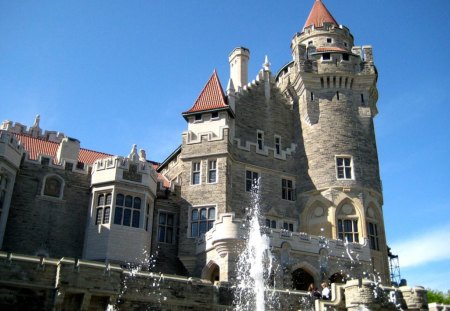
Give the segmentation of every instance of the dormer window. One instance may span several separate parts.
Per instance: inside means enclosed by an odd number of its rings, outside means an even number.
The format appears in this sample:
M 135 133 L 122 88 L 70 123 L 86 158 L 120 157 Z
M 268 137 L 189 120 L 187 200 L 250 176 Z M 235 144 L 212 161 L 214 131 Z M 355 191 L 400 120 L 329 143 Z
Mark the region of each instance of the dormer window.
M 195 117 L 195 119 L 193 120 L 197 121 L 201 121 L 202 119 L 202 114 L 196 114 Z
M 218 111 L 214 111 L 213 113 L 212 111 L 211 118 L 212 119 L 218 119 L 219 118 L 219 114 Z
M 47 165 L 47 167 L 50 163 L 50 158 L 46 157 L 42 157 L 41 160 L 41 164 L 43 165 Z

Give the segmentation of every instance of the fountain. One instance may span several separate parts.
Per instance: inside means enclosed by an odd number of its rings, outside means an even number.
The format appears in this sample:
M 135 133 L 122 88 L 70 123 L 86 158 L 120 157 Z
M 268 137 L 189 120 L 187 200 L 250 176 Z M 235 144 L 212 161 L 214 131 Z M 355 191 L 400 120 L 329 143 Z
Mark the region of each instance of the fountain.
M 237 272 L 234 302 L 236 311 L 264 311 L 266 306 L 271 304 L 270 297 L 266 293 L 269 278 L 273 268 L 273 258 L 270 249 L 270 240 L 266 235 L 261 233 L 261 226 L 259 196 L 259 188 L 256 183 L 253 187 L 251 194 L 251 205 L 246 208 L 247 220 L 244 229 L 245 234 L 244 238 L 246 241 L 245 246 L 239 257 L 236 270 Z

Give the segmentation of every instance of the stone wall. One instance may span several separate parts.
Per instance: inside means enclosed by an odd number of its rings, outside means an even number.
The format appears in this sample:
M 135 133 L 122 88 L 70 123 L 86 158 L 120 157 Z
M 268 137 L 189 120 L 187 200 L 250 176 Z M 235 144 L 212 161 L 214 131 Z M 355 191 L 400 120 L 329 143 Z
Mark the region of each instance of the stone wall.
M 37 162 L 24 161 L 17 175 L 12 197 L 3 246 L 3 250 L 33 255 L 40 254 L 53 257 L 61 257 L 66 256 L 80 258 L 82 253 L 90 192 L 90 182 L 89 175 L 62 169 L 57 167 L 42 165 Z M 44 177 L 55 174 L 64 180 L 63 198 L 52 197 L 43 195 Z
M 222 311 L 233 310 L 233 289 L 230 283 L 222 282 L 212 283 L 206 280 L 169 275 L 152 272 L 130 270 L 114 265 L 67 258 L 57 259 L 29 256 L 0 252 L 0 310 L 68 311 L 75 310 L 89 311 L 106 310 L 109 306 L 115 306 L 115 310 L 145 310 L 172 311 L 191 310 L 202 311 L 213 310 Z M 316 300 L 315 310 L 360 310 L 364 307 L 368 310 L 397 310 L 396 307 L 400 307 L 404 310 L 428 310 L 426 303 L 426 291 L 421 287 L 412 288 L 406 287 L 394 288 L 382 287 L 368 280 L 357 279 L 338 286 L 332 284 L 332 301 Z M 275 290 L 267 289 L 266 294 L 269 310 L 269 298 L 273 298 L 270 305 L 272 310 L 312 310 L 312 303 L 306 292 L 287 290 Z M 431 310 L 447 310 L 445 306 L 433 305 Z

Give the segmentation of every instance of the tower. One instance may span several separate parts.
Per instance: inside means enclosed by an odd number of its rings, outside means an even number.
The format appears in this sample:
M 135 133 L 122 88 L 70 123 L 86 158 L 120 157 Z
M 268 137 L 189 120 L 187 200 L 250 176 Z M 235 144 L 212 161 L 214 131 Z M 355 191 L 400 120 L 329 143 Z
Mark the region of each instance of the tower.
M 298 191 L 301 202 L 300 230 L 315 235 L 323 235 L 331 239 L 340 239 L 350 242 L 369 243 L 374 272 L 378 272 L 386 284 L 389 278 L 382 209 L 383 202 L 373 121 L 377 113 L 378 92 L 376 87 L 377 73 L 373 60 L 371 46 L 354 47 L 353 37 L 348 28 L 338 24 L 321 0 L 316 0 L 301 32 L 294 35 L 291 45 L 293 60 L 282 69 L 277 77 L 277 84 L 285 95 L 291 99 L 297 119 L 297 142 L 301 151 L 297 153 L 299 166 Z

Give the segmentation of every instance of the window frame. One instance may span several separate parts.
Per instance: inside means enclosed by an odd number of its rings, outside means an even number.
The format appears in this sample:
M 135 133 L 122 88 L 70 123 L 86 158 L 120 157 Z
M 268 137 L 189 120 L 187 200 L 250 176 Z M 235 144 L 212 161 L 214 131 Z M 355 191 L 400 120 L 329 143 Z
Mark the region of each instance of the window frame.
M 274 139 L 275 153 L 277 155 L 281 155 L 281 136 L 279 135 L 274 135 Z
M 367 222 L 367 235 L 369 242 L 369 246 L 371 250 L 379 251 L 380 249 L 380 236 L 378 228 L 378 223 L 374 222 Z M 371 225 L 372 227 L 375 230 L 371 230 Z
M 175 244 L 176 236 L 175 238 L 176 228 L 176 214 L 172 212 L 161 210 L 162 211 L 158 211 L 158 220 L 157 239 L 157 243 L 171 244 Z M 167 234 L 169 231 L 170 228 L 171 230 L 170 241 L 168 241 L 169 239 Z M 168 223 L 169 216 L 172 216 L 172 224 Z M 162 224 L 161 220 L 161 216 L 164 215 L 164 220 L 165 220 Z M 163 232 L 163 237 L 161 240 L 161 232 Z M 160 229 L 164 229 L 163 231 Z
M 295 201 L 296 199 L 296 195 L 295 180 L 290 178 L 282 177 L 281 180 L 281 196 L 282 200 L 291 201 Z M 289 182 L 291 183 L 290 188 L 289 186 Z
M 199 238 L 205 234 L 213 227 L 217 218 L 217 205 L 206 205 L 204 206 L 195 206 L 191 207 L 189 213 L 189 217 L 188 236 L 191 238 Z M 202 211 L 205 211 L 207 217 L 202 219 Z M 211 218 L 210 214 L 213 209 L 214 214 Z M 194 225 L 196 225 L 196 234 L 194 234 Z M 193 217 L 195 211 L 196 217 Z M 202 229 L 203 226 L 203 231 Z
M 359 229 L 358 218 L 338 218 L 337 225 L 337 238 L 343 241 L 345 241 L 353 243 L 359 243 Z M 351 226 L 350 231 L 346 230 L 348 229 L 348 224 L 349 222 Z M 351 237 L 351 240 L 346 238 Z
M 104 191 L 96 192 L 94 196 L 95 198 L 93 209 L 95 210 L 94 225 L 98 226 L 99 225 L 109 225 L 111 220 L 111 210 L 113 201 L 112 196 L 112 190 L 106 190 L 108 191 Z M 100 200 L 102 197 L 104 201 L 100 202 Z M 106 219 L 106 215 L 108 215 L 108 219 Z M 106 213 L 107 209 L 110 212 Z M 110 200 L 108 202 L 108 198 L 109 196 Z
M 266 217 L 265 220 L 265 226 L 268 228 L 273 229 L 277 229 L 277 220 L 271 217 Z
M 114 209 L 114 218 L 112 223 L 115 225 L 119 225 L 124 227 L 128 227 L 138 229 L 142 229 L 141 221 L 142 219 L 141 217 L 143 204 L 145 201 L 138 195 L 134 195 L 128 194 L 124 191 L 125 192 L 118 192 L 115 194 Z M 119 202 L 119 196 L 123 196 L 122 203 Z M 139 207 L 136 207 L 137 203 L 135 202 L 139 202 Z M 131 201 L 128 200 L 131 198 Z
M 264 131 L 260 130 L 257 130 L 257 150 L 259 151 L 263 151 L 264 149 Z
M 218 178 L 217 159 L 209 159 L 207 163 L 208 167 L 207 182 L 209 184 L 214 184 L 218 182 Z M 214 179 L 215 180 L 211 181 L 211 173 L 214 172 Z M 212 169 L 211 164 L 214 163 L 214 167 Z
M 201 183 L 201 171 L 202 161 L 192 161 L 191 168 L 191 185 L 200 185 Z M 196 177 L 198 173 L 198 182 L 194 182 L 195 180 L 195 175 Z M 198 170 L 195 170 L 197 165 L 198 165 Z
M 245 188 L 246 192 L 257 192 L 254 187 L 257 186 L 255 187 L 259 186 L 260 182 L 260 174 L 258 171 L 254 171 L 250 169 L 246 169 L 245 172 Z M 250 173 L 250 179 L 248 173 Z M 255 177 L 256 174 L 256 179 Z
M 354 180 L 354 169 L 353 157 L 348 155 L 336 155 L 335 157 L 336 177 L 337 180 Z M 339 160 L 342 160 L 342 165 L 339 164 Z M 348 165 L 346 164 L 346 160 L 350 160 L 349 161 Z M 351 176 L 349 177 L 348 178 L 348 173 Z M 342 172 L 342 178 L 341 176 L 340 178 L 341 174 Z M 349 169 L 349 173 L 348 172 Z

